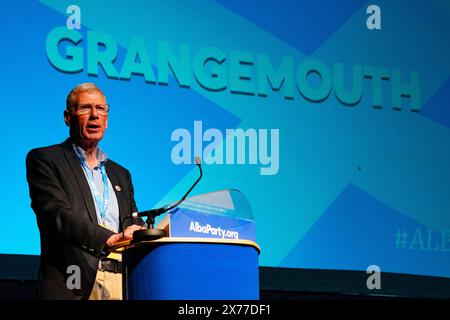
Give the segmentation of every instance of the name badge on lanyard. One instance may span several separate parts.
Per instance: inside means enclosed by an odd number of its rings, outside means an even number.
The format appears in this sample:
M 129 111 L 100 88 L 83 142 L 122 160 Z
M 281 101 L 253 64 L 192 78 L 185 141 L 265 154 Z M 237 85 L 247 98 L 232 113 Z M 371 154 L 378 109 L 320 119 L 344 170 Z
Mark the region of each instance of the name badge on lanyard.
M 83 159 L 78 155 L 82 166 L 88 178 L 88 182 L 92 191 L 94 195 L 94 199 L 98 208 L 102 224 L 106 218 L 106 210 L 108 205 L 109 199 L 109 188 L 107 175 L 104 164 L 100 168 L 103 184 L 103 198 L 101 197 L 95 184 L 94 178 L 94 174 L 90 169 Z

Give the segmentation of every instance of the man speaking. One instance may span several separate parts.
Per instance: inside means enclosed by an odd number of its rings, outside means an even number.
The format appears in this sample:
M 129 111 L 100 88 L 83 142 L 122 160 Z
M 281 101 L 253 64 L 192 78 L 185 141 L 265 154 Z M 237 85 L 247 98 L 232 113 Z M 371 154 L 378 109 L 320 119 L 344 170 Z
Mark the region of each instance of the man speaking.
M 31 150 L 26 157 L 27 178 L 32 207 L 36 215 L 40 233 L 41 253 L 38 278 L 39 282 L 39 297 L 45 299 L 122 299 L 121 276 L 121 264 L 117 259 L 106 258 L 108 247 L 120 241 L 132 239 L 133 232 L 141 227 L 142 222 L 138 220 L 128 220 L 122 231 L 121 222 L 125 216 L 137 211 L 131 177 L 129 171 L 108 158 L 106 154 L 98 145 L 107 128 L 109 107 L 104 94 L 94 83 L 84 83 L 78 85 L 68 94 L 64 114 L 64 121 L 70 128 L 70 137 L 61 144 Z

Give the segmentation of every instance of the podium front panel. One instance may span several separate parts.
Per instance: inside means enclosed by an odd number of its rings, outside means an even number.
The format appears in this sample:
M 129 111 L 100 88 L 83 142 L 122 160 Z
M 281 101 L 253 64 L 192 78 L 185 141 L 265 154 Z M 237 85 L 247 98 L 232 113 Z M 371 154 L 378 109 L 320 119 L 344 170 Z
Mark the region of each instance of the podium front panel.
M 202 243 L 174 242 L 172 243 L 156 243 L 138 246 L 124 250 L 123 257 L 126 267 L 124 281 L 124 297 L 130 300 L 255 300 L 259 298 L 259 283 L 258 252 L 253 246 L 245 245 L 214 243 Z

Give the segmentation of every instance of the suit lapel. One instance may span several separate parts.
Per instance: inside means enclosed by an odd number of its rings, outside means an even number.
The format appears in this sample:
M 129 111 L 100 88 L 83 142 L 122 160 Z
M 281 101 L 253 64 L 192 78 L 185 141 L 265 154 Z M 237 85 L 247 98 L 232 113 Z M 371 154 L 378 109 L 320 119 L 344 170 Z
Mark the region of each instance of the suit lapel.
M 89 216 L 91 220 L 97 223 L 97 216 L 94 201 L 90 189 L 89 185 L 87 181 L 79 160 L 74 151 L 69 138 L 64 142 L 61 145 L 64 151 L 65 156 L 72 170 L 80 188 L 83 195 L 83 197 Z

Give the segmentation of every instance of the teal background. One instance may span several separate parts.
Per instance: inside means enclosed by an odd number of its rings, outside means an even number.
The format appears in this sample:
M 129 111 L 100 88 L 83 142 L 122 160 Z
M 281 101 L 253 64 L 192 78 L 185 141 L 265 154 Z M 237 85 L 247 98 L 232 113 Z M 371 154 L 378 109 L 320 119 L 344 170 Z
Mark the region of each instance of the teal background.
M 25 176 L 25 157 L 30 148 L 62 142 L 68 133 L 62 118 L 66 95 L 79 82 L 96 82 L 104 91 L 111 106 L 109 127 L 101 146 L 111 158 L 128 168 L 132 173 L 139 210 L 149 209 L 178 199 L 196 178 L 196 169 L 191 165 L 173 165 L 170 156 L 174 143 L 169 139 L 176 128 L 192 130 L 194 120 L 202 120 L 204 128 L 280 129 L 280 170 L 275 176 L 261 176 L 257 165 L 204 165 L 204 178 L 195 190 L 195 194 L 230 188 L 240 189 L 251 203 L 256 224 L 257 241 L 262 250 L 259 260 L 261 266 L 354 270 L 363 270 L 376 263 L 382 271 L 450 277 L 450 244 L 446 242 L 450 228 L 450 59 L 450 4 L 446 1 L 315 1 L 181 1 L 5 1 L 0 12 L 2 123 L 0 130 L 0 170 L 3 181 L 0 187 L 2 228 L 0 235 L 0 253 L 39 254 L 39 235 L 30 204 Z M 164 40 L 176 48 L 181 44 L 189 44 L 193 53 L 205 46 L 216 46 L 228 55 L 231 50 L 267 54 L 275 67 L 284 56 L 294 57 L 295 68 L 306 58 L 318 59 L 330 67 L 340 61 L 349 70 L 352 65 L 373 66 L 400 70 L 404 75 L 416 70 L 420 75 L 421 113 L 411 112 L 407 107 L 400 111 L 392 110 L 389 82 L 383 82 L 384 108 L 372 108 L 371 83 L 365 78 L 361 102 L 354 106 L 345 106 L 338 102 L 333 91 L 325 101 L 316 103 L 305 100 L 296 92 L 293 100 L 285 100 L 282 92 L 269 92 L 267 97 L 251 96 L 205 90 L 192 80 L 192 88 L 180 88 L 172 76 L 167 86 L 144 83 L 143 76 L 134 76 L 129 80 L 108 79 L 100 68 L 98 76 L 88 76 L 86 69 L 80 72 L 66 73 L 54 68 L 46 57 L 45 42 L 50 30 L 66 24 L 66 7 L 72 4 L 80 5 L 82 15 L 82 35 L 91 30 L 111 34 L 119 45 L 117 67 L 122 65 L 130 39 L 134 36 L 141 36 L 147 45 L 151 62 L 156 62 L 156 43 Z M 371 3 L 381 7 L 382 30 L 368 30 L 366 9 Z M 407 230 L 410 243 L 403 248 L 396 246 L 397 230 Z M 422 232 L 422 241 L 411 242 L 418 229 Z M 427 245 L 427 234 L 432 234 L 431 246 Z

